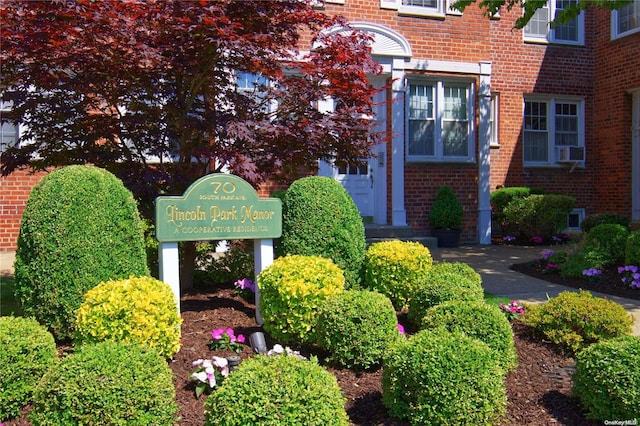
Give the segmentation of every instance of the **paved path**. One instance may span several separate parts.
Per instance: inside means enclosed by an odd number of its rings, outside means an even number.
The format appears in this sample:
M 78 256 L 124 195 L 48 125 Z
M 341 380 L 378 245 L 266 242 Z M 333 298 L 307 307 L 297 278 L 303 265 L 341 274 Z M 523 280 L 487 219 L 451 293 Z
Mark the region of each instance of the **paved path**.
M 497 296 L 501 296 L 527 303 L 541 303 L 563 291 L 578 291 L 574 289 L 528 276 L 509 269 L 510 265 L 533 260 L 541 256 L 544 247 L 503 246 L 497 245 L 485 246 L 474 245 L 455 248 L 440 248 L 431 250 L 434 260 L 439 261 L 445 260 L 453 262 L 455 261 L 467 263 L 483 276 L 483 286 L 486 291 Z M 636 319 L 633 330 L 635 335 L 640 335 L 640 301 L 595 293 L 593 294 L 609 298 L 624 306 Z M 0 252 L 0 281 L 3 275 L 11 275 L 13 271 L 14 253 L 10 252 Z

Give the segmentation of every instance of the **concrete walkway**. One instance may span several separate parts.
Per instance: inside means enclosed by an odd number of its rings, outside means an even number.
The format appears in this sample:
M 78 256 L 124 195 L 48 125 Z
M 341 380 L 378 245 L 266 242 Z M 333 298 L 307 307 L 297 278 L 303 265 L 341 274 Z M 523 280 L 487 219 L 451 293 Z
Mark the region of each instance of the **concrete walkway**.
M 563 291 L 578 291 L 574 289 L 528 276 L 509 269 L 510 265 L 529 261 L 541 257 L 543 251 L 546 247 L 505 246 L 495 245 L 487 246 L 474 245 L 455 248 L 439 248 L 431 250 L 434 261 L 464 262 L 468 264 L 478 272 L 483 277 L 483 286 L 487 292 L 497 296 L 505 297 L 527 303 L 541 303 Z M 595 293 L 594 295 L 608 298 L 620 304 L 636 318 L 633 328 L 634 335 L 640 335 L 640 301 Z M 0 277 L 13 274 L 13 265 L 15 257 L 14 252 L 0 252 Z

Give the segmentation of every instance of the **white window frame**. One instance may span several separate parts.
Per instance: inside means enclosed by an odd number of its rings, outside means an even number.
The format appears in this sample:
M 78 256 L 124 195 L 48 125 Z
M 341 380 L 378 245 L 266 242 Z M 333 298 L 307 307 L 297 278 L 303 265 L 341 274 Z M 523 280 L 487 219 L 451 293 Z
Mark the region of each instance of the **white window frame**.
M 584 208 L 573 208 L 567 215 L 567 226 L 566 230 L 569 231 L 581 231 L 581 227 L 580 226 L 585 217 L 586 212 Z M 574 215 L 578 216 L 578 226 L 576 227 L 570 227 L 569 224 L 569 216 L 571 216 Z
M 636 0 L 632 4 L 626 5 L 619 9 L 611 11 L 611 40 L 624 37 L 640 32 L 640 1 Z M 618 31 L 619 27 L 619 23 L 621 16 L 621 11 L 627 7 L 632 7 L 636 20 L 636 27 L 626 31 L 622 32 Z
M 405 5 L 404 0 L 400 0 L 399 14 L 402 14 L 431 17 L 445 17 L 445 0 L 435 0 L 436 4 L 436 7 L 421 6 L 411 5 Z
M 495 93 L 491 93 L 490 106 L 490 116 L 489 120 L 490 128 L 490 147 L 500 147 L 499 136 L 499 94 L 494 92 Z
M 551 28 L 550 23 L 558 10 L 557 5 L 559 0 L 549 0 L 544 8 L 538 9 L 532 19 L 534 19 L 546 10 L 546 18 L 543 15 L 542 19 L 546 19 L 547 24 L 547 29 L 545 34 L 534 34 L 527 31 L 529 24 L 523 29 L 524 42 L 540 43 L 547 44 L 545 43 L 563 44 L 581 46 L 585 44 L 585 29 L 584 12 L 581 12 L 574 20 L 576 21 L 577 29 L 577 40 L 570 40 L 558 39 L 556 35 L 557 29 Z
M 1 127 L 0 132 L 0 153 L 4 152 L 7 147 L 11 146 L 15 146 L 18 141 L 20 133 L 20 125 L 15 125 L 11 123 L 7 122 L 0 124 Z M 7 101 L 0 100 L 0 117 L 6 112 L 10 111 L 12 107 L 12 103 Z M 9 142 L 5 143 L 5 133 L 7 133 L 7 140 L 9 140 L 9 134 L 13 134 L 13 138 Z
M 585 148 L 585 125 L 584 102 L 584 98 L 559 96 L 557 97 L 552 97 L 536 95 L 525 95 L 523 104 L 522 117 L 522 133 L 523 165 L 527 167 L 533 167 L 537 166 L 546 167 L 562 167 L 567 165 L 560 162 L 558 156 L 558 148 L 565 145 L 556 145 L 556 126 L 555 119 L 556 117 L 555 108 L 557 104 L 571 104 L 576 105 L 577 125 L 577 145 L 570 145 Z M 528 130 L 526 126 L 525 106 L 527 102 L 532 102 L 546 104 L 546 112 L 547 156 L 546 160 L 536 161 L 526 159 L 525 134 L 529 131 L 533 132 L 536 129 Z M 584 167 L 585 161 L 576 161 L 573 165 Z
M 467 80 L 434 80 L 415 78 L 409 78 L 406 82 L 406 109 L 407 113 L 405 119 L 406 132 L 405 133 L 405 149 L 407 162 L 431 162 L 454 163 L 475 163 L 475 87 L 473 83 Z M 410 105 L 411 101 L 410 91 L 412 86 L 432 87 L 433 99 L 434 145 L 434 155 L 417 155 L 409 153 L 410 139 L 409 123 L 410 121 Z M 445 87 L 465 88 L 466 92 L 466 120 L 461 120 L 467 122 L 467 155 L 462 156 L 444 155 L 444 147 L 442 135 L 444 122 L 449 120 L 444 118 L 445 107 L 444 103 L 445 95 Z

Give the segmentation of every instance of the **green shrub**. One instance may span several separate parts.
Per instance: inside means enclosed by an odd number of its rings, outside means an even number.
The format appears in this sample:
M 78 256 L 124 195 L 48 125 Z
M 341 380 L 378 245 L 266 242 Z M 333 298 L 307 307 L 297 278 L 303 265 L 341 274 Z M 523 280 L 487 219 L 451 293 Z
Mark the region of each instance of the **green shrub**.
M 259 274 L 257 283 L 260 293 L 260 307 L 262 316 L 264 320 L 264 328 L 273 337 L 286 343 L 293 342 L 313 342 L 315 338 L 314 334 L 319 306 L 327 297 L 344 292 L 344 276 L 342 270 L 329 259 L 316 256 L 310 256 L 292 255 L 278 258 L 268 267 Z
M 625 265 L 640 265 L 640 230 L 630 232 L 625 245 Z
M 15 265 L 16 296 L 21 300 L 25 315 L 32 316 L 48 328 L 58 339 L 62 340 L 72 336 L 75 319 L 75 312 L 80 305 L 84 294 L 100 282 L 112 279 L 125 278 L 131 275 L 148 275 L 142 225 L 133 196 L 113 174 L 99 168 L 87 166 L 70 166 L 54 171 L 46 176 L 33 188 L 25 209 L 19 234 Z
M 558 264 L 558 268 L 560 275 L 564 277 L 583 278 L 583 270 L 598 266 L 593 263 L 593 259 L 590 260 L 586 258 L 584 251 L 577 251 L 568 254 L 564 262 Z
M 503 210 L 506 226 L 510 229 L 518 229 L 522 237 L 528 240 L 534 236 L 538 236 L 548 241 L 567 226 L 567 215 L 573 209 L 575 202 L 575 198 L 571 196 L 552 194 L 547 194 L 541 195 L 536 194 L 523 198 L 514 198 Z
M 53 336 L 40 324 L 35 319 L 9 316 L 2 316 L 0 320 L 0 422 L 16 417 L 20 414 L 21 408 L 30 402 L 34 388 L 41 378 L 57 361 L 57 350 Z
M 33 409 L 30 418 L 34 426 L 43 425 L 70 425 L 74 424 L 95 425 L 174 425 L 177 421 L 176 414 L 178 409 L 175 399 L 175 389 L 172 381 L 173 375 L 165 359 L 153 352 L 143 350 L 136 344 L 107 341 L 92 345 L 82 346 L 75 352 L 63 358 L 59 365 L 49 371 L 38 385 L 34 393 Z
M 181 318 L 178 312 L 173 291 L 169 285 L 150 277 L 131 277 L 127 279 L 103 282 L 87 292 L 83 302 L 77 312 L 76 337 L 78 343 L 94 343 L 106 340 L 125 342 L 135 342 L 167 358 L 171 358 L 180 349 Z
M 196 249 L 198 255 L 196 259 L 196 264 L 197 268 L 194 272 L 194 286 L 199 287 L 217 287 L 221 285 L 227 285 L 243 278 L 253 278 L 255 274 L 253 247 L 249 247 L 244 240 L 237 240 L 231 242 L 229 250 L 223 253 L 215 252 L 215 245 L 207 243 L 198 245 Z
M 429 274 L 417 284 L 417 289 L 410 303 L 408 313 L 408 320 L 416 326 L 420 326 L 427 310 L 431 307 L 447 301 L 455 300 L 468 301 L 482 301 L 484 296 L 481 276 L 465 263 L 455 263 L 444 262 L 434 264 Z
M 618 224 L 628 229 L 631 222 L 629 217 L 615 213 L 600 213 L 598 214 L 590 215 L 583 219 L 580 225 L 583 232 L 589 233 L 593 227 L 602 224 Z
M 424 278 L 431 269 L 433 261 L 429 249 L 417 242 L 407 242 L 395 240 L 375 243 L 370 245 L 365 256 L 365 286 L 369 289 L 374 290 L 388 297 L 393 304 L 396 310 L 400 310 L 407 305 L 416 288 L 416 284 Z
M 235 372 L 227 377 L 220 387 L 210 395 L 205 403 L 205 411 L 206 425 L 240 426 L 254 425 L 348 425 L 348 420 L 344 405 L 346 401 L 340 390 L 335 376 L 313 361 L 304 360 L 294 356 L 262 356 L 258 355 L 243 361 Z
M 538 332 L 543 334 L 553 342 L 574 353 L 596 342 L 626 335 L 631 332 L 632 318 L 621 305 L 607 299 L 594 297 L 589 291 L 574 292 L 566 291 L 542 304 L 530 306 L 523 318 L 526 323 L 533 327 Z
M 573 377 L 573 393 L 580 401 L 587 413 L 587 417 L 602 420 L 622 419 L 629 420 L 637 419 L 640 414 L 640 395 L 639 391 L 640 377 L 640 336 L 627 336 L 594 344 L 578 354 L 576 360 L 576 370 Z
M 585 259 L 595 267 L 602 268 L 608 266 L 620 265 L 624 260 L 626 243 L 629 232 L 626 228 L 621 225 L 615 224 L 602 224 L 594 226 L 586 236 L 584 250 Z
M 399 338 L 396 313 L 389 299 L 380 293 L 368 291 L 346 291 L 340 294 L 335 295 L 325 300 L 320 307 L 316 329 L 317 345 L 329 352 L 329 361 L 348 368 L 361 369 L 366 369 L 380 364 L 387 348 Z
M 484 343 L 461 332 L 449 332 L 439 329 L 434 331 L 428 330 L 421 331 L 404 342 L 394 345 L 385 357 L 382 381 L 383 402 L 392 416 L 408 420 L 415 425 L 485 425 L 497 423 L 506 411 L 506 392 L 504 382 L 504 372 L 495 358 L 493 351 Z
M 446 186 L 441 186 L 436 193 L 435 199 L 431 207 L 429 214 L 429 221 L 433 229 L 460 229 L 464 213 L 462 205 L 451 188 Z
M 449 331 L 460 331 L 487 344 L 495 353 L 499 363 L 507 371 L 513 370 L 517 365 L 517 355 L 511 325 L 508 319 L 497 306 L 492 306 L 483 301 L 449 301 L 435 306 L 427 310 L 422 321 L 422 329 L 429 329 L 442 327 Z
M 363 222 L 352 199 L 339 182 L 327 177 L 311 176 L 296 180 L 285 193 L 283 207 L 282 239 L 278 246 L 279 254 L 318 256 L 331 259 L 344 271 L 347 288 L 357 288 L 360 284 L 365 253 L 365 238 Z
M 492 209 L 492 214 L 494 219 L 501 223 L 504 221 L 504 216 L 503 212 L 506 206 L 513 200 L 527 197 L 532 193 L 529 187 L 504 187 L 491 193 L 490 198 L 490 202 Z

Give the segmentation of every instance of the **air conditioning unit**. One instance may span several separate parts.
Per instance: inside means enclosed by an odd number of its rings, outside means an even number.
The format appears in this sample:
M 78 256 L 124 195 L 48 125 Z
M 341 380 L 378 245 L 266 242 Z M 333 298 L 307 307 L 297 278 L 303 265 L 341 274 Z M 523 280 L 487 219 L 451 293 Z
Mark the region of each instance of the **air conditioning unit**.
M 559 147 L 556 147 L 557 153 L 557 158 L 556 156 L 558 162 L 570 163 L 581 162 L 585 161 L 585 154 L 584 147 L 568 146 L 563 146 Z

